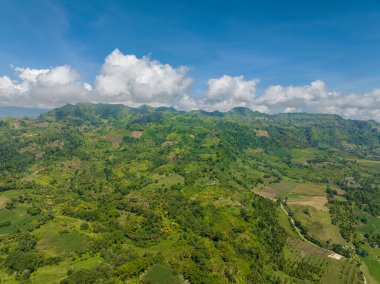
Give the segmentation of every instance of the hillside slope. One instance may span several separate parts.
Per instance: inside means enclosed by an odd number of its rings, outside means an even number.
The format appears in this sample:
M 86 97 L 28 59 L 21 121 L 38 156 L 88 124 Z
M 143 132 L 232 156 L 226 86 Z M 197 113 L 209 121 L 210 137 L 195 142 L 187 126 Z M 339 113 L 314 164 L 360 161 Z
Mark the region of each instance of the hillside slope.
M 119 105 L 93 104 L 65 105 L 36 118 L 10 118 L 0 121 L 0 236 L 1 262 L 0 279 L 10 282 L 27 281 L 34 283 L 137 283 L 226 283 L 306 283 L 310 282 L 335 283 L 363 283 L 363 270 L 369 283 L 379 281 L 380 211 L 380 125 L 373 121 L 354 121 L 331 115 L 285 114 L 271 116 L 238 107 L 226 113 L 197 111 L 182 112 L 169 108 L 142 107 L 135 109 Z M 278 203 L 283 202 L 306 238 L 320 247 L 310 245 L 299 237 Z M 341 260 L 331 259 L 328 249 L 345 256 Z

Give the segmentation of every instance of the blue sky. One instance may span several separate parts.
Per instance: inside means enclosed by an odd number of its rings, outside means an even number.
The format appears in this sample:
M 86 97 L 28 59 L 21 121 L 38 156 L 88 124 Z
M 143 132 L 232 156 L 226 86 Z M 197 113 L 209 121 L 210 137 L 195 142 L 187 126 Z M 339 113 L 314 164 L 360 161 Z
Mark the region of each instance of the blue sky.
M 218 78 L 226 74 L 230 76 L 243 76 L 247 79 L 260 78 L 256 92 L 263 92 L 269 85 L 304 86 L 315 80 L 323 80 L 331 90 L 346 93 L 366 93 L 380 87 L 380 0 L 349 1 L 306 1 L 153 1 L 90 1 L 0 0 L 0 76 L 6 75 L 13 79 L 17 79 L 10 65 L 40 69 L 50 68 L 67 64 L 80 73 L 82 80 L 92 85 L 107 56 L 117 47 L 123 54 L 133 54 L 140 58 L 146 54 L 164 64 L 169 64 L 175 68 L 185 65 L 191 68 L 188 74 L 193 80 L 192 89 L 194 94 L 202 94 L 210 78 Z
M 86 79 L 91 81 L 103 62 L 105 56 L 116 48 L 139 56 L 150 54 L 153 58 L 175 66 L 182 65 L 192 66 L 192 76 L 202 81 L 225 74 L 259 77 L 265 84 L 305 84 L 311 80 L 320 79 L 343 91 L 367 91 L 380 85 L 380 1 L 206 1 L 84 1 L 2 0 L 0 12 L 0 50 L 1 74 L 12 74 L 9 64 L 39 68 L 68 64 L 81 72 Z

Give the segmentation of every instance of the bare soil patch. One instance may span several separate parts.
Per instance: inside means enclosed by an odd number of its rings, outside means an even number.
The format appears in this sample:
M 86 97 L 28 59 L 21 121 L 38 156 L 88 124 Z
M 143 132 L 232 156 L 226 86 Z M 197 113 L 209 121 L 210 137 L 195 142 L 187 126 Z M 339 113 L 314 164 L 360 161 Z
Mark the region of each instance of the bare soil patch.
M 43 151 L 37 151 L 35 155 L 37 159 L 38 158 L 42 158 L 44 156 L 45 152 Z
M 269 133 L 267 131 L 263 130 L 255 130 L 255 132 L 256 136 L 260 137 L 264 137 L 268 138 L 269 137 Z
M 330 258 L 334 259 L 339 260 L 343 258 L 343 256 L 333 252 L 332 252 L 327 256 Z
M 12 129 L 19 130 L 21 129 L 21 123 L 18 121 L 13 121 L 15 122 L 11 123 L 11 126 L 14 128 Z
M 326 196 L 306 196 L 299 200 L 288 200 L 287 204 L 290 205 L 299 205 L 310 206 L 322 211 L 328 211 L 328 209 L 326 205 L 327 204 L 327 200 Z
M 339 195 L 345 195 L 346 193 L 346 191 L 340 188 L 337 187 L 332 189 L 336 190 Z
M 166 141 L 162 143 L 161 146 L 162 147 L 169 147 L 173 145 L 178 144 L 178 141 Z
M 292 190 L 292 193 L 297 194 L 299 194 L 309 196 L 325 196 L 325 187 L 318 185 L 307 183 L 303 184 L 300 184 L 295 187 L 296 188 Z
M 272 200 L 276 200 L 276 196 L 282 191 L 279 190 L 266 187 L 260 191 L 256 192 L 258 194 L 263 197 L 268 198 Z
M 116 148 L 120 146 L 120 144 L 122 141 L 123 137 L 120 135 L 109 135 L 105 137 L 105 140 L 112 143 L 112 148 Z
M 141 137 L 144 133 L 143 131 L 134 131 L 131 133 L 131 137 L 135 139 L 140 139 Z
M 36 123 L 31 126 L 33 126 L 37 128 L 47 128 L 49 127 L 49 123 L 47 122 L 42 122 L 40 123 Z

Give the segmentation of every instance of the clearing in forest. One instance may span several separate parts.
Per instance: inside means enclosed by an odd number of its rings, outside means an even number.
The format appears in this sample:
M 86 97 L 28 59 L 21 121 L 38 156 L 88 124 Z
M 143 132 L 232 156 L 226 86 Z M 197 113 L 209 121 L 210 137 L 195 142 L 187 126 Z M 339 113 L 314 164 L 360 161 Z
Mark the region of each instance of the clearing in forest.
M 140 139 L 141 137 L 144 133 L 144 131 L 134 131 L 131 133 L 131 137 L 135 139 Z
M 294 218 L 300 222 L 307 230 L 309 235 L 321 241 L 337 243 L 340 244 L 345 245 L 346 243 L 340 234 L 338 227 L 332 224 L 331 217 L 327 208 L 326 186 L 310 183 L 300 183 L 289 181 L 281 181 L 281 182 L 268 185 L 260 191 L 255 192 L 262 196 L 274 200 L 281 199 L 285 199 L 289 209 L 294 214 Z
M 110 135 L 112 134 L 105 136 L 105 140 L 112 143 L 112 148 L 118 148 L 120 145 L 123 139 L 123 136 L 121 135 L 116 134 Z
M 8 198 L 4 196 L 0 196 L 0 209 L 6 208 L 5 207 L 6 203 L 8 199 Z
M 351 259 L 343 258 L 338 259 L 330 256 L 332 252 L 308 243 L 300 239 L 290 237 L 287 242 L 285 252 L 285 258 L 289 261 L 301 261 L 306 267 L 318 267 L 322 268 L 320 275 L 319 273 L 320 278 L 318 282 L 323 283 L 347 283 L 358 284 L 364 282 L 360 271 L 360 267 L 356 262 Z
M 326 186 L 318 185 L 310 183 L 299 183 L 288 181 L 281 181 L 280 183 L 276 183 L 268 185 L 260 191 L 255 192 L 262 196 L 273 200 L 282 199 L 287 199 L 287 205 L 302 205 L 314 207 L 315 209 L 323 211 L 327 211 L 328 210 L 326 206 L 327 201 L 326 194 Z

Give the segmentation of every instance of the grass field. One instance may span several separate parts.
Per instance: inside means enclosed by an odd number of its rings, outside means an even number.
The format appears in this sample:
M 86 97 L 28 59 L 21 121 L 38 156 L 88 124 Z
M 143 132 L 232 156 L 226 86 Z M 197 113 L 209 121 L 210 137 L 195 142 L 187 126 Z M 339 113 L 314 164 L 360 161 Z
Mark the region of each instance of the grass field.
M 315 208 L 319 210 L 326 211 L 328 210 L 325 205 L 327 202 L 326 193 L 325 195 L 326 188 L 325 186 L 308 183 L 298 183 L 290 181 L 281 181 L 280 183 L 276 183 L 268 185 L 260 191 L 255 192 L 262 196 L 274 200 L 281 198 L 282 199 L 287 198 L 288 205 L 301 205 L 310 206 Z
M 365 273 L 369 284 L 376 283 L 380 283 L 380 248 L 374 248 L 367 245 L 362 246 L 369 254 L 365 257 L 360 257 L 365 266 L 363 270 Z M 361 233 L 366 233 L 375 232 L 379 230 L 380 226 L 380 217 L 374 217 L 361 210 L 357 208 L 353 211 L 356 218 L 365 218 L 367 221 L 366 225 L 360 221 L 356 226 L 356 230 Z
M 89 238 L 87 236 L 76 231 L 72 231 L 63 228 L 61 224 L 56 221 L 51 221 L 46 224 L 42 226 L 38 229 L 33 232 L 39 240 L 37 244 L 37 248 L 41 251 L 48 255 L 53 255 L 70 254 L 77 251 L 84 251 L 88 246 L 88 242 Z
M 327 241 L 344 245 L 347 244 L 341 236 L 337 227 L 331 224 L 331 219 L 328 211 L 319 209 L 315 206 L 309 206 L 305 201 L 302 205 L 298 200 L 302 200 L 302 195 L 308 186 L 298 188 L 298 190 L 291 189 L 292 185 L 288 182 L 284 184 L 284 191 L 279 193 L 281 187 L 281 183 L 275 185 L 272 189 L 270 184 L 269 191 L 274 192 L 288 196 L 288 205 L 297 220 L 308 229 L 308 234 L 317 239 L 323 241 Z M 360 270 L 360 265 L 356 262 L 352 260 L 345 260 L 343 264 L 341 262 L 332 264 L 330 259 L 326 274 L 322 279 L 322 283 L 363 283 L 362 276 Z M 369 253 L 368 257 L 361 258 L 365 266 L 362 271 L 368 276 L 366 276 L 368 284 L 376 283 L 380 283 L 380 249 L 375 249 L 368 247 L 365 248 Z M 367 224 L 359 224 L 358 231 L 363 233 L 375 230 L 380 227 L 380 218 L 371 216 L 361 211 L 356 213 L 362 216 L 364 213 L 367 220 Z M 301 255 L 305 256 L 305 249 L 297 248 Z M 316 187 L 313 194 L 319 194 Z M 284 222 L 280 217 L 280 223 Z M 307 193 L 312 193 L 312 190 Z M 299 194 L 293 194 L 297 192 Z
M 0 196 L 0 209 L 4 209 L 7 201 L 10 200 L 5 196 Z
M 179 183 L 179 184 L 183 184 L 184 180 L 185 179 L 181 176 L 176 174 L 171 174 L 173 175 L 163 176 L 158 175 L 157 180 L 158 182 L 156 183 L 160 186 L 164 186 L 169 187 L 175 185 Z
M 376 168 L 380 167 L 380 161 L 378 160 L 359 159 L 355 159 L 355 160 L 359 165 L 371 168 Z
M 324 258 L 327 258 L 330 252 L 329 251 L 314 245 L 310 244 L 299 238 L 294 238 L 292 237 L 288 239 L 286 248 L 285 255 L 291 259 L 296 255 L 291 254 L 294 253 L 299 257 L 316 256 Z
M 19 228 L 23 228 L 27 226 L 32 222 L 33 218 L 26 212 L 27 208 L 27 206 L 17 206 L 16 208 L 11 210 L 3 209 L 0 210 L 0 223 L 8 221 L 11 223 L 9 226 L 5 226 L 0 228 L 0 235 L 3 234 L 9 234 L 14 232 Z
M 5 197 L 9 199 L 13 197 L 16 197 L 21 194 L 26 193 L 31 191 L 25 190 L 6 190 L 8 191 L 1 192 L 0 195 L 1 196 Z
M 373 231 L 378 230 L 380 229 L 380 217 L 375 217 L 368 215 L 364 216 L 367 220 L 367 224 L 362 224 L 358 226 L 358 231 L 364 233 Z
M 172 270 L 171 268 L 164 265 L 158 264 L 156 264 L 149 268 L 144 274 L 141 279 L 140 283 L 153 284 L 165 283 L 170 284 L 176 284 L 185 283 L 184 278 L 178 275 L 174 275 Z
M 290 236 L 297 238 L 299 237 L 293 226 L 290 223 L 288 215 L 286 215 L 284 211 L 279 207 L 278 206 L 277 210 L 279 218 L 279 222 L 280 224 L 286 231 Z
M 308 234 L 313 237 L 319 240 L 324 241 L 331 241 L 331 242 L 344 245 L 346 243 L 339 233 L 339 228 L 331 224 L 331 220 L 329 212 L 321 211 L 309 206 L 297 205 L 291 205 L 290 208 L 294 215 L 296 219 L 302 223 L 308 230 Z
M 71 264 L 65 260 L 57 265 L 53 266 L 48 266 L 42 267 L 38 269 L 31 275 L 31 279 L 32 283 L 42 283 L 47 284 L 54 283 L 58 283 L 62 280 L 67 277 L 67 271 L 71 268 L 75 269 L 74 270 L 91 268 L 95 266 L 100 263 L 103 259 L 98 255 L 93 256 L 89 256 L 79 260 Z
M 368 269 L 370 274 L 375 281 L 377 281 L 377 283 L 380 283 L 380 266 L 379 261 L 375 258 L 371 256 L 367 256 L 369 257 L 362 258 L 363 262 L 364 262 Z
M 306 227 L 310 236 L 322 241 L 328 241 L 344 245 L 346 243 L 341 236 L 337 227 L 331 223 L 331 218 L 327 206 L 326 187 L 327 186 L 309 183 L 300 183 L 289 181 L 281 181 L 281 182 L 268 185 L 256 193 L 273 200 L 282 199 L 287 199 L 286 202 L 289 208 L 293 213 L 296 220 L 300 221 L 302 225 Z
M 25 282 L 27 283 L 46 284 L 61 283 L 59 282 L 67 277 L 67 271 L 71 268 L 76 269 L 74 270 L 81 269 L 91 268 L 99 264 L 102 260 L 99 254 L 94 256 L 84 256 L 80 259 L 70 264 L 68 261 L 64 261 L 58 264 L 59 265 L 41 267 L 32 273 L 30 278 L 30 282 Z M 4 271 L 0 271 L 0 283 L 8 283 L 6 284 L 21 283 L 16 280 L 14 275 L 9 275 Z
M 319 155 L 324 154 L 322 153 L 324 152 L 314 148 L 308 148 L 304 149 L 297 149 L 297 151 L 294 151 L 292 154 L 293 157 L 292 162 L 298 164 L 303 164 L 307 162 L 308 160 L 316 158 Z
M 364 249 L 368 252 L 368 256 L 364 257 L 360 257 L 368 269 L 369 275 L 370 273 L 371 278 L 378 283 L 380 283 L 380 248 L 373 248 L 365 245 Z
M 30 278 L 32 283 L 44 283 L 48 284 L 53 283 L 58 283 L 62 280 L 67 277 L 67 271 L 69 267 L 67 263 L 63 262 L 59 264 L 54 266 L 48 266 L 42 267 L 38 269 L 33 273 L 32 273 Z
M 364 282 L 361 274 L 360 267 L 355 261 L 349 259 L 345 259 L 340 261 L 328 260 L 329 264 L 327 268 L 326 272 L 321 282 L 324 283 L 346 283 L 359 284 Z
M 101 263 L 102 259 L 100 255 L 97 254 L 97 255 L 82 259 L 75 262 L 71 264 L 71 268 L 72 267 L 75 269 L 86 269 L 91 268 Z
M 286 246 L 285 257 L 290 260 L 297 261 L 302 259 L 307 262 L 315 265 L 326 266 L 322 277 L 320 283 L 324 283 L 328 284 L 332 283 L 359 284 L 364 282 L 360 271 L 360 266 L 353 260 L 344 258 L 337 260 L 328 257 L 330 252 L 326 250 L 308 243 L 298 238 L 289 238 Z
M 176 257 L 181 253 L 190 250 L 191 248 L 185 240 L 181 240 L 179 239 L 180 235 L 178 234 L 179 235 L 174 235 L 172 239 L 170 240 L 166 240 L 162 241 L 159 243 L 148 248 L 143 248 L 131 245 L 129 245 L 135 249 L 141 256 L 145 253 L 156 253 L 161 252 L 164 256 L 167 259 L 171 259 Z
M 0 271 L 0 279 L 2 284 L 4 283 L 9 284 L 14 284 L 19 283 L 16 280 L 14 275 L 9 275 L 4 271 Z
M 301 195 L 297 196 L 298 195 L 293 195 L 288 198 L 287 204 L 290 206 L 294 206 L 292 205 L 299 206 L 305 206 L 312 207 L 320 211 L 328 212 L 328 209 L 326 206 L 327 202 L 327 198 L 324 196 L 306 196 L 306 197 Z

